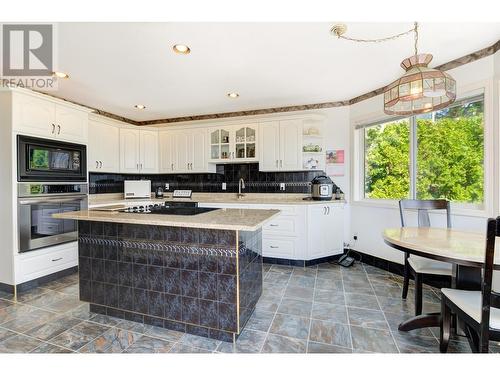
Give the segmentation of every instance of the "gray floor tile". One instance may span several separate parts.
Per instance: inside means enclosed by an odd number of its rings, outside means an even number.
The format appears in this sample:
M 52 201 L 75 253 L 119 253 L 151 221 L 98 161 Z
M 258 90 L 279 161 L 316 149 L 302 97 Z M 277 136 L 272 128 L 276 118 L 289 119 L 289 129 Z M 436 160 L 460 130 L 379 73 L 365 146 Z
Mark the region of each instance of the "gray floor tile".
M 316 288 L 315 291 L 314 296 L 313 298 L 314 302 L 323 303 L 327 303 L 339 305 L 345 305 L 345 297 L 343 291 L 335 290 L 323 290 Z
M 312 301 L 313 299 L 314 292 L 314 288 L 311 287 L 307 288 L 298 286 L 290 285 L 285 290 L 284 298 L 300 299 L 301 300 L 308 301 Z
M 389 325 L 390 331 L 398 331 L 398 328 L 401 323 L 413 317 L 415 315 L 408 313 L 395 313 L 383 312 Z M 435 337 L 429 328 L 425 328 L 411 331 L 411 335 L 422 336 L 426 336 Z M 438 333 L 439 335 L 439 330 Z
M 54 313 L 40 309 L 36 309 L 30 312 L 18 315 L 13 319 L 2 323 L 2 327 L 21 333 L 25 332 L 51 320 L 55 318 Z
M 287 298 L 283 298 L 283 299 L 279 307 L 277 312 L 284 314 L 295 315 L 305 317 L 310 317 L 311 312 L 312 308 L 312 302 Z
M 314 288 L 316 278 L 314 277 L 304 276 L 300 276 L 292 275 L 288 283 L 288 286 L 296 286 L 306 288 Z
M 184 332 L 175 331 L 159 327 L 153 326 L 149 326 L 145 333 L 146 335 L 158 338 L 169 341 L 171 341 L 175 342 L 179 340 L 184 336 Z
M 179 343 L 190 346 L 210 351 L 216 350 L 221 341 L 208 338 L 193 335 L 189 334 L 184 334 L 179 341 Z
M 311 322 L 311 326 L 310 331 L 309 340 L 316 342 L 345 347 L 350 348 L 351 346 L 351 341 L 349 333 L 349 326 L 347 325 L 332 322 L 316 320 L 313 319 Z
M 84 353 L 119 353 L 126 349 L 138 339 L 141 335 L 141 334 L 134 332 L 121 329 L 115 327 L 110 329 L 87 344 L 80 349 L 79 352 Z
M 323 320 L 339 323 L 346 324 L 348 323 L 346 306 L 342 305 L 329 304 L 325 303 L 313 303 L 312 313 L 311 317 L 314 319 Z
M 6 329 L 0 327 L 0 342 L 16 335 L 17 334 L 13 332 Z
M 393 336 L 396 342 L 398 348 L 401 353 L 439 353 L 439 341 L 433 337 L 412 335 L 406 332 L 393 332 Z
M 261 297 L 257 303 L 256 308 L 257 309 L 258 309 L 267 311 L 275 313 L 278 308 L 280 304 L 280 300 L 273 298 L 272 299 Z
M 123 322 L 123 320 L 118 318 L 113 317 L 100 314 L 96 314 L 96 315 L 90 318 L 89 321 L 109 326 L 114 327 Z
M 364 294 L 359 294 L 347 293 L 345 294 L 346 300 L 346 305 L 350 307 L 364 308 L 369 309 L 376 310 L 380 310 L 380 308 L 376 297 Z
M 378 310 L 372 310 L 359 308 L 349 307 L 348 308 L 349 324 L 359 326 L 366 328 L 385 329 L 389 329 L 389 326 L 386 320 L 385 316 L 382 311 Z
M 307 346 L 307 341 L 294 338 L 281 336 L 273 334 L 268 334 L 261 351 L 263 353 L 305 353 Z
M 344 280 L 344 291 L 347 293 L 361 294 L 368 295 L 375 295 L 374 291 L 369 282 L 358 282 L 346 280 Z
M 25 292 L 21 292 L 17 294 L 17 302 L 25 303 L 41 296 L 49 292 L 49 290 L 42 288 L 38 287 Z M 13 294 L 12 296 L 12 300 L 14 298 Z
M 324 280 L 338 281 L 342 280 L 342 274 L 340 271 L 334 270 L 323 269 L 319 269 L 317 273 L 317 278 Z
M 0 309 L 2 309 L 13 305 L 15 303 L 13 302 L 8 300 L 0 299 Z
M 347 353 L 352 353 L 352 350 L 349 348 L 332 345 L 310 341 L 309 340 L 308 345 L 307 352 L 310 353 L 342 353 L 340 354 Z
M 256 353 L 260 352 L 266 338 L 267 334 L 263 332 L 256 331 L 245 329 L 240 335 L 234 344 L 227 342 L 221 342 L 217 350 L 218 352 L 227 353 Z
M 213 352 L 205 349 L 199 348 L 198 348 L 180 343 L 175 343 L 169 352 L 170 353 L 185 353 L 189 354 L 200 353 L 209 353 Z
M 253 313 L 246 325 L 246 329 L 256 330 L 266 332 L 268 331 L 274 317 L 274 312 L 265 311 L 265 310 L 256 309 Z
M 316 289 L 327 290 L 343 291 L 343 282 L 340 280 L 334 280 L 317 278 L 315 287 Z
M 317 268 L 301 267 L 296 267 L 293 269 L 292 276 L 301 276 L 316 277 L 318 271 Z
M 30 352 L 31 353 L 38 353 L 45 354 L 54 353 L 58 354 L 65 353 L 74 353 L 74 352 L 68 349 L 64 348 L 48 343 L 44 343 L 39 346 Z
M 109 329 L 109 327 L 85 321 L 64 332 L 50 340 L 51 343 L 73 350 L 78 350 L 85 345 L 96 338 L 101 335 Z
M 0 342 L 0 353 L 26 353 L 31 351 L 43 343 L 36 339 L 27 336 L 21 335 L 15 335 Z
M 392 313 L 401 313 L 414 314 L 414 305 L 412 301 L 408 299 L 403 301 L 401 298 L 381 297 L 377 297 L 380 304 L 382 311 Z
M 307 339 L 309 332 L 310 318 L 305 317 L 281 314 L 277 313 L 273 321 L 269 332 L 274 334 L 301 339 Z
M 398 353 L 398 350 L 389 330 L 381 330 L 365 328 L 355 326 L 351 326 L 351 333 L 354 350 L 357 350 L 380 353 Z
M 63 332 L 82 322 L 80 320 L 69 316 L 65 316 L 54 320 L 48 323 L 43 323 L 26 332 L 27 335 L 37 338 L 41 340 L 47 341 L 57 336 Z
M 175 343 L 173 342 L 147 336 L 141 336 L 127 348 L 124 352 L 127 353 L 168 353 L 171 349 Z

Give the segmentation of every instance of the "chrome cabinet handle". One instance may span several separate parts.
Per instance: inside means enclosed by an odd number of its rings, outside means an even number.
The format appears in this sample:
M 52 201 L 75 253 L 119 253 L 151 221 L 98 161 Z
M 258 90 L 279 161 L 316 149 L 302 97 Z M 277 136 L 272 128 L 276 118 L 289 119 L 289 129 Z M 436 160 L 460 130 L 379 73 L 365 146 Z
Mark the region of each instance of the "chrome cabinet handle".
M 174 165 L 172 162 L 171 167 L 172 172 L 174 169 Z
M 99 163 L 100 162 L 96 161 L 96 170 L 99 166 Z
M 61 130 L 61 126 L 59 125 L 57 125 L 58 129 L 58 133 L 57 134 L 59 135 Z
M 276 161 L 276 167 L 280 166 L 279 165 L 279 163 L 277 159 Z
M 143 168 L 143 164 L 141 162 L 140 164 L 140 170 L 144 169 Z
M 50 124 L 52 125 L 52 134 L 56 133 L 55 132 L 55 124 L 54 123 Z
M 272 245 L 269 247 L 275 249 L 280 247 L 276 246 L 272 246 Z
M 280 160 L 280 167 L 284 166 L 283 165 L 282 160 Z
M 270 224 L 270 226 L 274 227 L 278 227 L 280 225 L 276 224 Z
M 331 207 L 327 206 L 328 210 L 327 213 L 329 216 L 330 212 L 330 208 Z
M 52 262 L 56 262 L 62 260 L 63 259 L 61 256 L 60 258 L 52 259 Z
M 101 169 L 102 167 L 102 163 L 103 165 L 102 161 L 99 161 L 100 167 Z
M 139 163 L 136 164 L 136 169 L 139 170 Z
M 326 215 L 327 209 L 326 205 L 324 208 L 324 215 Z

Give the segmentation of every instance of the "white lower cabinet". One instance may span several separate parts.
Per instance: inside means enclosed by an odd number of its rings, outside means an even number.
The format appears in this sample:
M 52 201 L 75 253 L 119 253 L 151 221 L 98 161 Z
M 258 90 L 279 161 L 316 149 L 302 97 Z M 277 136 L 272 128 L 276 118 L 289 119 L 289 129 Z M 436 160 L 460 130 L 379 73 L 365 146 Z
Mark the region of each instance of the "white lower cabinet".
M 15 283 L 18 284 L 70 268 L 78 265 L 78 243 L 75 241 L 68 243 L 48 248 L 24 253 L 20 254 L 15 257 L 16 277 Z
M 310 260 L 339 254 L 343 253 L 344 203 L 328 203 L 322 204 L 318 203 L 305 205 L 280 205 L 224 203 L 199 203 L 201 207 L 235 208 L 250 209 L 278 209 L 282 212 L 263 226 L 262 231 L 262 249 L 264 257 L 298 260 Z

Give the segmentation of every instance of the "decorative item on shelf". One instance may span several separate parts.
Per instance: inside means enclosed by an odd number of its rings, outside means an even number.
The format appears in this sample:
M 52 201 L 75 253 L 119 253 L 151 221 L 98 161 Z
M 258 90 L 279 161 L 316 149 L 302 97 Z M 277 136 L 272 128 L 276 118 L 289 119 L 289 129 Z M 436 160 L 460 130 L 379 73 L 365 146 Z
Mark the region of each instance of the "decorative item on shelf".
M 311 158 L 304 159 L 303 166 L 304 170 L 305 169 L 311 170 L 318 169 L 319 164 L 319 160 L 317 158 L 309 157 Z
M 304 145 L 303 148 L 303 152 L 320 152 L 322 151 L 322 147 L 319 145 L 315 145 L 311 143 L 307 145 Z
M 314 127 L 310 127 L 305 131 L 304 131 L 303 135 L 310 136 L 319 136 L 320 133 L 319 132 L 318 128 Z
M 348 37 L 344 35 L 347 29 L 346 25 L 334 25 L 331 29 L 331 33 L 341 39 L 358 42 L 382 42 L 399 38 L 399 37 L 414 33 L 414 55 L 402 61 L 401 66 L 406 71 L 402 77 L 385 87 L 384 92 L 384 113 L 391 115 L 410 115 L 430 112 L 445 108 L 454 102 L 456 98 L 456 82 L 449 74 L 436 69 L 429 68 L 428 65 L 434 57 L 430 54 L 418 54 L 418 24 L 416 21 L 413 28 L 407 31 L 391 36 L 378 39 L 359 39 Z

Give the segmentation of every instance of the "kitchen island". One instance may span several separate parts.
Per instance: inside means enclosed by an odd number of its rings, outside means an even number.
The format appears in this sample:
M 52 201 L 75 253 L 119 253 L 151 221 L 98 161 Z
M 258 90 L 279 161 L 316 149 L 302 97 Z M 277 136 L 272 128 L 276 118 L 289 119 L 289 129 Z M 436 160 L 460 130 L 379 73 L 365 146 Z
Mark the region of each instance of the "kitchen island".
M 54 218 L 79 220 L 78 228 L 80 300 L 90 303 L 91 311 L 103 314 L 226 341 L 234 341 L 249 319 L 262 292 L 262 226 L 269 220 L 279 214 L 278 210 L 220 209 L 191 216 L 95 211 L 89 210 L 56 214 Z

